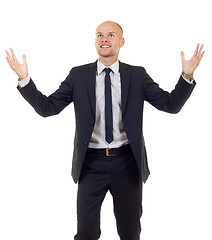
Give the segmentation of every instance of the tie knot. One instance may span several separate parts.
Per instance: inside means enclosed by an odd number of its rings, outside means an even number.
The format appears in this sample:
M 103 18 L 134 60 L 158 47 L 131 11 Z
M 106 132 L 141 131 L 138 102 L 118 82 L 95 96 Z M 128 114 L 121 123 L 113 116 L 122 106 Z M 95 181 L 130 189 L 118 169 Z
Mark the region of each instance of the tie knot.
M 107 73 L 105 74 L 109 74 L 112 70 L 109 68 L 105 68 L 104 71 Z

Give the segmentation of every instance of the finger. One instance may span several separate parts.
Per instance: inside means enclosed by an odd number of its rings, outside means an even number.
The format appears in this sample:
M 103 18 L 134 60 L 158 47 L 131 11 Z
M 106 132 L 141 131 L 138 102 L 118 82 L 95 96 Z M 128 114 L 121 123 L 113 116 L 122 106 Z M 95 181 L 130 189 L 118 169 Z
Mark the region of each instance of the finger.
M 5 50 L 7 57 L 5 58 L 10 58 L 12 61 L 12 59 L 8 51 L 6 50 Z
M 25 65 L 26 63 L 26 55 L 24 55 L 22 56 L 23 62 Z
M 203 44 L 202 44 L 198 52 L 197 57 L 198 59 L 202 54 L 202 50 L 204 46 Z
M 199 64 L 202 59 L 205 53 L 205 50 L 201 55 L 199 59 Z
M 16 57 L 12 48 L 10 48 L 11 53 L 12 57 L 15 62 L 18 62 Z
M 8 52 L 9 51 L 5 51 L 7 55 L 6 58 L 8 62 L 8 63 L 12 63 L 13 61 L 13 60 Z
M 200 44 L 197 44 L 194 54 L 194 55 L 196 58 L 198 53 L 199 47 Z
M 5 51 L 8 57 L 9 53 L 6 49 Z
M 7 61 L 10 67 L 14 70 L 15 68 L 14 64 L 16 63 L 14 62 L 13 57 L 12 59 L 8 51 L 7 50 L 5 51 L 7 55 L 6 58 Z
M 11 57 L 10 53 L 6 50 L 5 50 L 7 57 L 6 55 L 6 59 L 11 68 L 14 70 L 15 68 L 16 63 L 15 62 L 13 58 Z
M 11 58 L 7 56 L 6 59 L 8 63 L 12 70 L 15 70 L 14 62 Z
M 183 63 L 185 60 L 185 56 L 183 51 L 181 51 L 181 57 Z

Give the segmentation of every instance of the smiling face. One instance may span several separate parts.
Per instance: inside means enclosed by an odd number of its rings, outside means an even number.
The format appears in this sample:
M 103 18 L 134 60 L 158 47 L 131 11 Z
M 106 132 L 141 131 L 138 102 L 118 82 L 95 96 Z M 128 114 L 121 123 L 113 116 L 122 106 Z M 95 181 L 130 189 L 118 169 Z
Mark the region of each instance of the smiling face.
M 111 65 L 118 60 L 118 57 L 120 49 L 124 44 L 125 41 L 123 37 L 123 33 L 121 27 L 117 24 L 114 22 L 109 21 L 101 24 L 97 27 L 96 32 L 96 36 L 95 45 L 97 52 L 99 55 L 99 60 L 104 64 L 107 66 Z

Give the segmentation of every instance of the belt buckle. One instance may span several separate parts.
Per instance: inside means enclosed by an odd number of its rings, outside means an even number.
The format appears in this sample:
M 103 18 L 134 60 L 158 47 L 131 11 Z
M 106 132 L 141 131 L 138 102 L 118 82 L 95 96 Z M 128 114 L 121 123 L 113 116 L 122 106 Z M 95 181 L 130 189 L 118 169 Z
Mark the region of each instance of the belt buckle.
M 116 156 L 116 154 L 110 154 L 109 152 L 110 148 L 106 148 L 106 156 Z

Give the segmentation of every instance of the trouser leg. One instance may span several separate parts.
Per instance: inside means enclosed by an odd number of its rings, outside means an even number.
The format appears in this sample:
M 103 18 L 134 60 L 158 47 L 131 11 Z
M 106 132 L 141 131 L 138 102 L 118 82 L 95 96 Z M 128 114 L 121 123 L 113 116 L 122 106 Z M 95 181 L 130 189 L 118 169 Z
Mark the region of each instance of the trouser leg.
M 110 166 L 105 157 L 99 157 L 91 154 L 87 154 L 78 186 L 77 207 L 77 218 L 78 222 L 77 229 L 77 233 L 74 239 L 77 240 L 95 240 L 99 239 L 101 233 L 100 226 L 100 212 L 102 203 L 107 192 L 109 187 L 110 176 L 109 171 Z
M 114 168 L 114 172 L 111 184 L 111 188 L 110 190 L 113 197 L 114 207 L 114 213 L 116 218 L 118 234 L 119 234 L 121 240 L 140 240 L 140 230 L 141 232 L 140 220 L 142 213 L 142 183 L 137 165 L 132 153 L 127 154 L 123 155 L 125 156 L 121 156 L 114 161 L 114 165 L 117 164 Z

